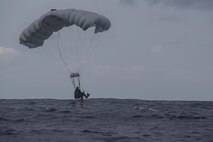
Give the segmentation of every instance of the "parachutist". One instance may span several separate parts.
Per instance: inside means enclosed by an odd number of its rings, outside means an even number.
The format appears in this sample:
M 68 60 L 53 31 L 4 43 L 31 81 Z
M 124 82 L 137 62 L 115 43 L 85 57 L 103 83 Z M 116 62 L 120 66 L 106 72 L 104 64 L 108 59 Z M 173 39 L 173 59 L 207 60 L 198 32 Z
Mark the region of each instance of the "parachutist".
M 86 95 L 84 91 L 82 92 L 79 87 L 76 87 L 74 94 L 75 99 L 79 99 L 80 97 L 80 104 L 83 105 L 83 100 L 85 96 L 86 100 L 90 95 L 88 92 Z
M 82 93 L 80 89 L 78 88 L 80 87 L 76 87 L 74 94 L 75 99 L 80 98 L 82 97 Z

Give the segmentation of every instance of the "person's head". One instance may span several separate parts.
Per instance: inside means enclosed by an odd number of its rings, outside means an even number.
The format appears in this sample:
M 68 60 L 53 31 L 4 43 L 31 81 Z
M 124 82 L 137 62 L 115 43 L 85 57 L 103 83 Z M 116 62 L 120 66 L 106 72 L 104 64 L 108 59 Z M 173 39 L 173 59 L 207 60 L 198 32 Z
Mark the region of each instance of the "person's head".
M 76 90 L 79 90 L 79 87 L 76 87 Z

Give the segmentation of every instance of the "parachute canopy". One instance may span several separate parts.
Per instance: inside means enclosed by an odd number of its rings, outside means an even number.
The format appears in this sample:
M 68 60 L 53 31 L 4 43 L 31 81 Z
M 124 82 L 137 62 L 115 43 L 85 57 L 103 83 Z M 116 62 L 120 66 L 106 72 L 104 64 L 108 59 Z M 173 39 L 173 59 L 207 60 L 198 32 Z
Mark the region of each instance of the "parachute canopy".
M 95 27 L 95 33 L 102 32 L 107 30 L 110 28 L 111 24 L 109 19 L 103 16 L 96 13 L 80 10 L 72 9 L 68 9 L 58 10 L 54 9 L 41 16 L 40 18 L 35 21 L 21 33 L 20 38 L 19 36 L 20 43 L 30 48 L 35 48 L 43 45 L 44 41 L 50 37 L 53 33 L 54 32 L 56 32 L 60 30 L 64 27 L 75 25 L 83 29 L 84 30 L 86 30 L 91 27 Z

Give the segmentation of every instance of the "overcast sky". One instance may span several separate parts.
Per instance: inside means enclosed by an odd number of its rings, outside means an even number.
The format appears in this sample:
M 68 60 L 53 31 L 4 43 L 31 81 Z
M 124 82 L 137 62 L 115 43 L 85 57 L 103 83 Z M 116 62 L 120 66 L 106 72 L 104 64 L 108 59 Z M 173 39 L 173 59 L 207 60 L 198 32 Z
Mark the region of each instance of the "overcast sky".
M 85 90 L 91 93 L 93 98 L 125 98 L 138 99 L 161 100 L 213 100 L 213 29 L 213 0 L 0 0 L 0 98 L 11 98 L 15 99 L 30 98 L 42 98 L 65 99 L 73 98 L 73 87 L 68 75 L 57 53 L 56 46 L 56 33 L 49 40 L 45 42 L 46 47 L 40 47 L 36 49 L 31 49 L 19 44 L 19 36 L 23 29 L 35 20 L 52 8 L 62 9 L 71 8 L 79 9 L 96 12 L 109 18 L 112 25 L 109 31 L 88 38 L 84 45 L 92 46 L 89 51 L 88 57 L 79 62 L 78 68 L 81 74 L 82 86 Z M 63 43 L 69 45 L 70 41 L 66 39 L 68 30 L 72 34 L 71 29 L 67 28 L 60 33 L 63 38 Z M 78 67 L 72 66 L 69 67 L 74 70 Z M 66 56 L 69 56 L 69 52 L 65 52 Z M 86 34 L 90 36 L 91 30 Z M 75 56 L 72 51 L 70 55 Z

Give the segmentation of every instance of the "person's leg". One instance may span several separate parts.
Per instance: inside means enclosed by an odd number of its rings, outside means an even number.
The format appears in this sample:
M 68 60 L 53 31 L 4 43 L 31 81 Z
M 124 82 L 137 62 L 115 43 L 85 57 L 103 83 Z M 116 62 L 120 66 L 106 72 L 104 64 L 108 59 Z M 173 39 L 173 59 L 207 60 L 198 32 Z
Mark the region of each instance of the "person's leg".
M 80 99 L 80 105 L 83 106 L 83 95 Z
M 88 92 L 86 96 L 85 94 L 85 96 L 87 99 L 90 95 Z

